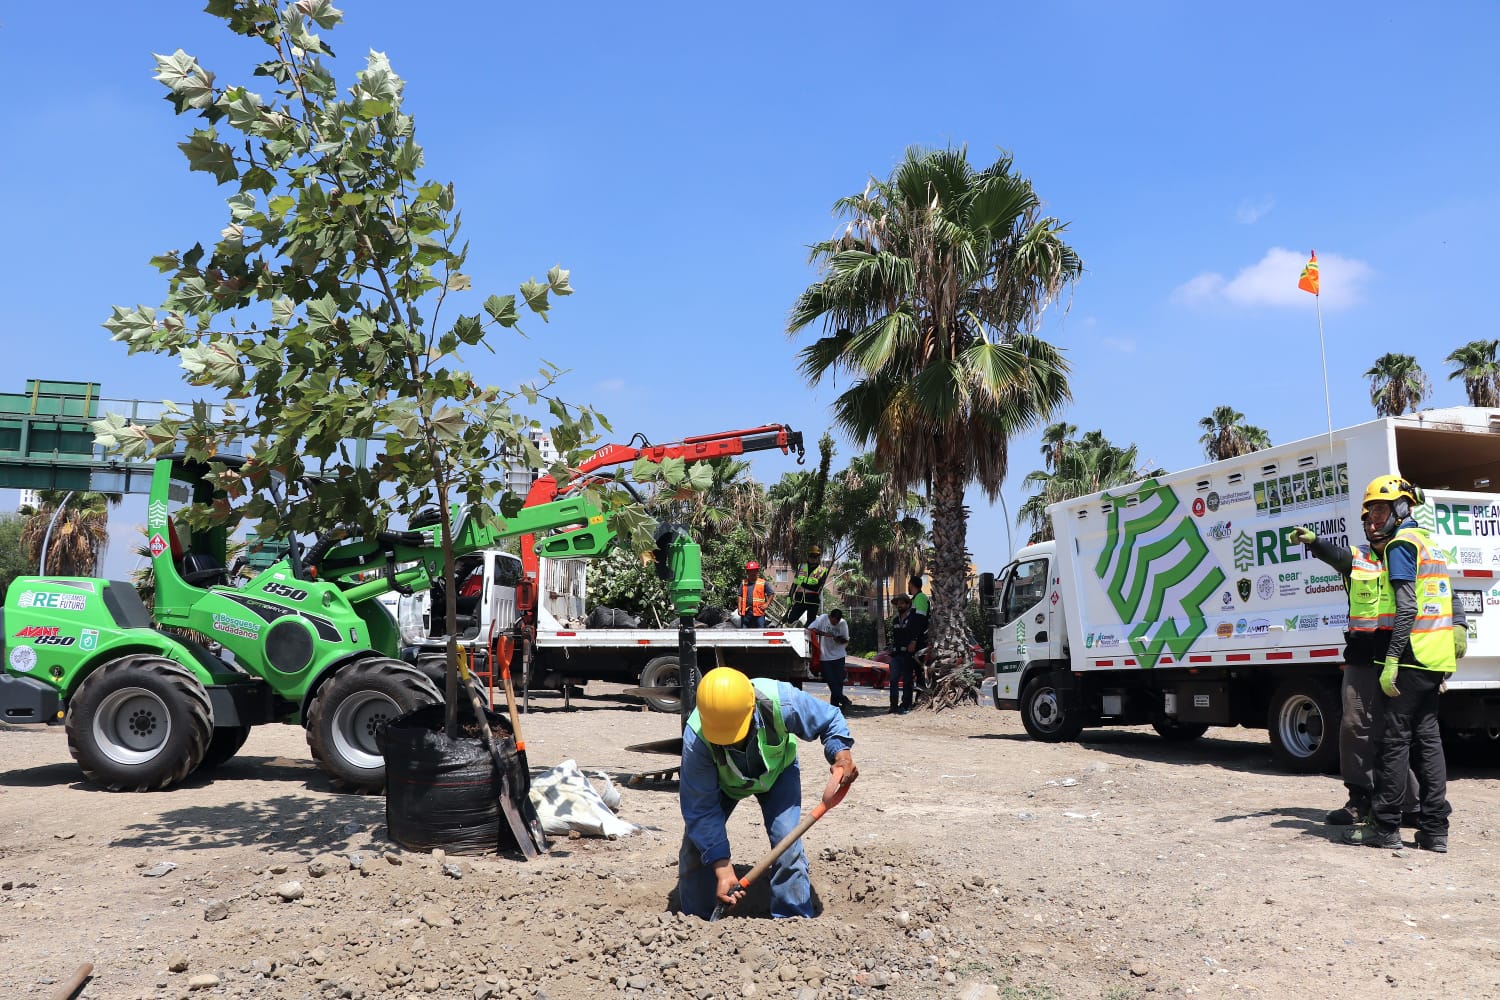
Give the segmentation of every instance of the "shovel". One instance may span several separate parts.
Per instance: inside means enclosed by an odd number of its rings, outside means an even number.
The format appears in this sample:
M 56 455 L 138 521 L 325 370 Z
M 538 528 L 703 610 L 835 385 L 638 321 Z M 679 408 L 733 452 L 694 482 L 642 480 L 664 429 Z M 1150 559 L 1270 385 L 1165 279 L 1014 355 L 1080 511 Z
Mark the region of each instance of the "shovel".
M 757 879 L 763 874 L 829 810 L 843 800 L 850 786 L 841 784 L 844 771 L 842 767 L 835 767 L 830 778 L 830 786 L 837 784 L 837 790 L 830 798 L 825 788 L 824 796 L 798 825 L 777 843 L 774 848 L 739 880 L 739 890 L 735 893 L 737 902 L 740 895 Z M 721 918 L 733 904 L 719 902 L 709 919 L 713 922 Z
M 510 772 L 500 754 L 500 747 L 489 726 L 486 711 L 476 680 L 469 667 L 467 649 L 459 647 L 459 672 L 474 709 L 483 741 L 491 754 L 494 766 L 501 778 L 501 791 L 498 801 L 502 812 L 513 838 L 526 860 L 534 860 L 538 855 L 538 849 L 516 803 L 515 790 L 511 788 Z M 524 789 L 520 791 L 529 806 L 529 796 Z M 541 849 L 546 850 L 544 841 Z
M 501 635 L 494 646 L 494 657 L 500 664 L 504 688 L 506 693 L 508 710 L 517 751 L 523 771 L 529 776 L 530 771 L 525 745 L 520 729 L 510 669 L 514 648 L 514 641 L 510 635 Z M 549 848 L 541 821 L 528 795 L 524 799 L 521 811 L 537 849 L 543 853 L 549 853 Z

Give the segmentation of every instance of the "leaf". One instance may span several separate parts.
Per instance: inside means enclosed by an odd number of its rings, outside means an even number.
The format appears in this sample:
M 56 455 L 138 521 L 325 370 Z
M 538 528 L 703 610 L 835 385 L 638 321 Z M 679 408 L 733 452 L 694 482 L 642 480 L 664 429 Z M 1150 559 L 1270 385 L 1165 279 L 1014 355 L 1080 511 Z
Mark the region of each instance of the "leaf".
M 560 296 L 570 295 L 573 291 L 569 283 L 570 271 L 562 269 L 560 265 L 555 265 L 547 272 L 548 284 L 553 293 Z
M 710 464 L 706 462 L 694 462 L 688 468 L 688 484 L 696 491 L 702 492 L 708 490 L 713 484 L 714 479 L 713 470 Z
M 454 273 L 449 276 L 445 287 L 450 291 L 463 291 L 470 290 L 473 285 L 469 276 L 464 274 Z
M 462 411 L 452 407 L 443 407 L 431 419 L 432 428 L 439 438 L 450 443 L 458 441 L 466 427 L 466 421 Z
M 545 321 L 548 308 L 548 286 L 533 280 L 529 280 L 520 286 L 520 291 L 528 307 L 534 312 L 542 316 Z
M 484 330 L 480 317 L 476 315 L 458 317 L 453 326 L 453 332 L 459 341 L 470 346 L 478 344 L 483 338 Z
M 177 144 L 188 160 L 192 170 L 212 173 L 220 184 L 232 181 L 239 175 L 231 148 L 226 144 L 216 140 L 216 132 L 212 129 L 194 131 L 189 141 Z
M 512 327 L 518 322 L 519 316 L 516 307 L 516 297 L 512 295 L 499 296 L 492 295 L 484 301 L 483 307 L 488 315 L 503 327 Z
M 213 76 L 202 69 L 193 57 L 178 49 L 172 56 L 153 55 L 158 69 L 153 78 L 167 86 L 178 100 L 179 108 L 186 107 L 204 109 L 213 105 Z
M 680 457 L 668 457 L 661 464 L 662 476 L 669 485 L 677 486 L 683 483 L 686 477 L 685 460 Z

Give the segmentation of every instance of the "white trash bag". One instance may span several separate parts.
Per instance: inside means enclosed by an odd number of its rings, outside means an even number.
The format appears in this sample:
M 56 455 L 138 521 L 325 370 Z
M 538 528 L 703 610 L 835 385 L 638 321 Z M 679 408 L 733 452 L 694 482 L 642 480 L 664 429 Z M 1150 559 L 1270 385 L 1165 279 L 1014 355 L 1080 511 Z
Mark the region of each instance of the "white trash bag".
M 546 834 L 561 836 L 575 830 L 583 835 L 614 839 L 632 834 L 640 828 L 618 818 L 612 810 L 620 805 L 621 793 L 605 773 L 597 772 L 604 783 L 602 795 L 581 771 L 574 760 L 568 759 L 532 780 L 530 795 Z

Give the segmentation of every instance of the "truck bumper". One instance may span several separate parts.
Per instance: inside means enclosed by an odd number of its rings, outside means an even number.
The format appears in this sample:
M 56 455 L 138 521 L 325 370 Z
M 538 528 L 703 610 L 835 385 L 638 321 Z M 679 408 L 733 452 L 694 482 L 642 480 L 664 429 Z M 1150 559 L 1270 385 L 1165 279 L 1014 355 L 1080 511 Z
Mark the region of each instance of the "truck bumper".
M 0 721 L 15 724 L 39 723 L 56 724 L 61 721 L 62 704 L 59 693 L 53 688 L 33 678 L 0 675 Z
M 1017 699 L 1005 699 L 999 697 L 999 688 L 997 678 L 988 676 L 981 684 L 981 702 L 987 699 L 991 701 L 997 710 L 1006 711 L 1014 711 L 1019 710 L 1019 703 Z

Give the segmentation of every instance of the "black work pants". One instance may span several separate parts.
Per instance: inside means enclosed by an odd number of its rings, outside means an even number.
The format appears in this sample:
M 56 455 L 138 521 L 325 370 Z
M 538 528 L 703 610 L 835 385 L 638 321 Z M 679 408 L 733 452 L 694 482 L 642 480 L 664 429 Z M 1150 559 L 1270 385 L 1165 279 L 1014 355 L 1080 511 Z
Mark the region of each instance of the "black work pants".
M 799 598 L 792 601 L 784 620 L 785 624 L 792 625 L 804 624 L 809 626 L 819 613 L 819 603 L 816 597 L 809 600 Z
M 843 693 L 846 677 L 846 657 L 821 661 L 820 669 L 823 679 L 828 687 L 830 704 L 841 709 L 851 704 Z
M 1384 701 L 1384 727 L 1380 748 L 1380 765 L 1377 773 L 1373 813 L 1376 825 L 1387 831 L 1399 829 L 1409 769 L 1416 774 L 1420 795 L 1420 831 L 1430 836 L 1447 836 L 1451 809 L 1446 797 L 1446 765 L 1438 723 L 1439 689 L 1446 674 L 1402 665 L 1395 683 L 1400 693 Z

